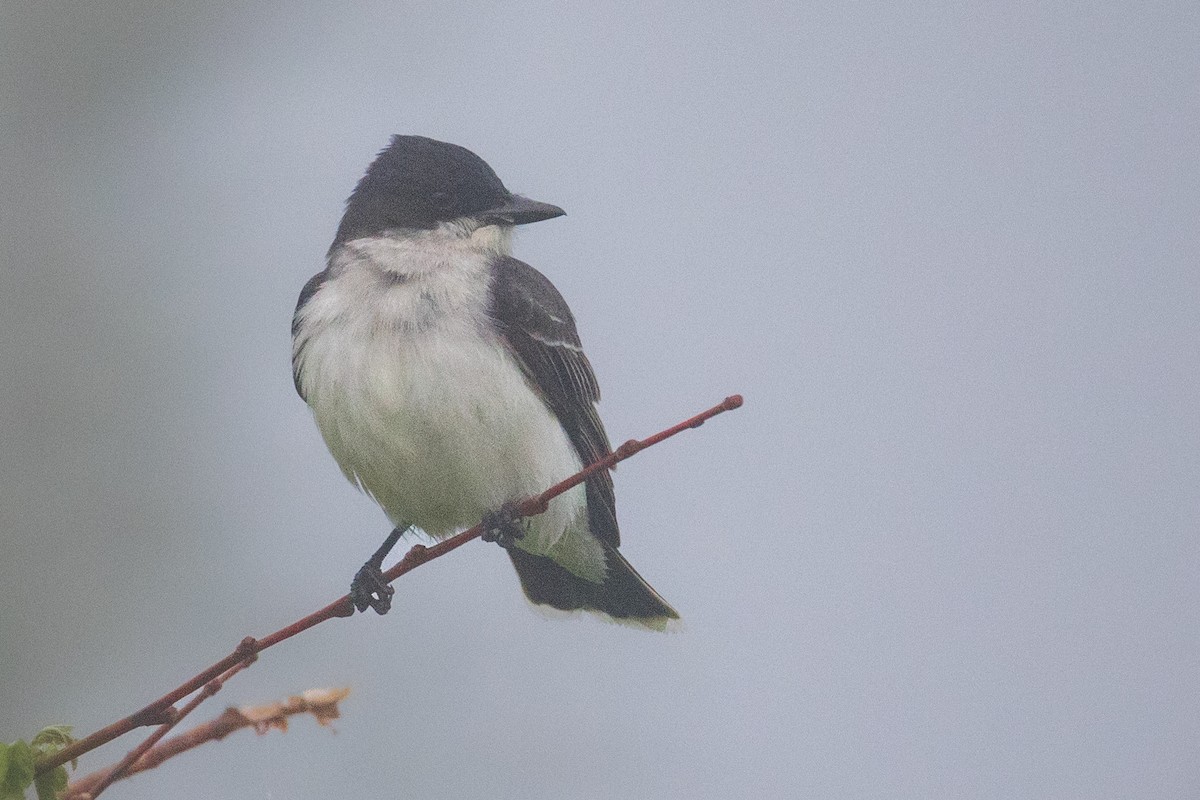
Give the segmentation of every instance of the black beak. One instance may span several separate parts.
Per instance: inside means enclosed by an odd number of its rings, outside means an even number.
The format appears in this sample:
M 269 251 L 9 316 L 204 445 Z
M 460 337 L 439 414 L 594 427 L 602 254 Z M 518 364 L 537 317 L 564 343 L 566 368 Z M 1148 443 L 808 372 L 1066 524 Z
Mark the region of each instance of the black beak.
M 518 195 L 511 195 L 505 203 L 478 214 L 478 218 L 486 224 L 517 225 L 545 220 L 565 215 L 565 211 L 557 206 L 532 200 Z

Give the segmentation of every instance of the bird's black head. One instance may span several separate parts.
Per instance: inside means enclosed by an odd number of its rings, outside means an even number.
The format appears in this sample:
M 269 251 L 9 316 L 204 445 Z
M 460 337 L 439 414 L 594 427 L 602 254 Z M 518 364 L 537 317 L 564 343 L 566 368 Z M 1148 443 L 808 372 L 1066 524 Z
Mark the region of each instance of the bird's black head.
M 508 191 L 494 171 L 478 156 L 463 147 L 423 137 L 396 135 L 372 163 L 350 197 L 334 244 L 395 229 L 433 229 L 443 222 L 470 218 L 480 224 L 515 225 L 547 219 L 565 214 L 560 208 L 515 195 Z

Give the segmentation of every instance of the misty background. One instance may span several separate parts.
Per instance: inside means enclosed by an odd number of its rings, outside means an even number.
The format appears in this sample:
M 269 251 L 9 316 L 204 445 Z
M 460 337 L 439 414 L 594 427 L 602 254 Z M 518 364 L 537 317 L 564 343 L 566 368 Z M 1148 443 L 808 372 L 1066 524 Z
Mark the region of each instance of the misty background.
M 76 3 L 18 0 L 0 7 L 0 741 L 61 721 L 84 735 L 144 704 L 229 651 L 245 635 L 264 635 L 338 596 L 389 529 L 381 512 L 342 478 L 291 383 L 289 324 L 298 290 L 320 268 L 347 194 L 393 132 L 448 139 L 482 155 L 512 190 L 563 206 L 570 216 L 521 229 L 514 253 L 549 275 L 569 301 L 605 394 L 601 410 L 614 442 L 651 433 L 739 391 L 747 406 L 626 462 L 615 475 L 625 555 L 686 617 L 682 634 L 657 636 L 585 619 L 547 622 L 528 608 L 505 556 L 475 543 L 400 580 L 392 614 L 331 622 L 268 652 L 189 721 L 321 686 L 352 686 L 335 733 L 300 718 L 285 735 L 242 732 L 109 789 L 115 798 L 406 796 L 429 798 L 1194 797 L 1200 790 L 1200 546 L 1200 10 L 1194 2 L 1121 4 L 663 3 Z M 84 757 L 81 773 L 116 761 L 146 730 Z

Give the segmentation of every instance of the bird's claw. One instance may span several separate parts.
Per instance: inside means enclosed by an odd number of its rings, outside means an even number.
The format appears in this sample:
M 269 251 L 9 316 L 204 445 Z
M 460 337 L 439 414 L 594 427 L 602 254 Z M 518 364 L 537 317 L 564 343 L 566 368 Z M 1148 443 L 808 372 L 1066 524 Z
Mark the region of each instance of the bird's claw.
M 379 615 L 386 614 L 390 609 L 395 589 L 388 584 L 383 574 L 381 566 L 368 560 L 353 578 L 349 595 L 356 608 L 360 613 L 371 607 Z
M 516 503 L 509 502 L 504 504 L 499 510 L 485 514 L 483 518 L 483 530 L 480 538 L 486 542 L 495 542 L 505 549 L 509 549 L 515 545 L 517 541 L 524 537 L 525 531 L 522 523 L 523 517 L 519 514 Z

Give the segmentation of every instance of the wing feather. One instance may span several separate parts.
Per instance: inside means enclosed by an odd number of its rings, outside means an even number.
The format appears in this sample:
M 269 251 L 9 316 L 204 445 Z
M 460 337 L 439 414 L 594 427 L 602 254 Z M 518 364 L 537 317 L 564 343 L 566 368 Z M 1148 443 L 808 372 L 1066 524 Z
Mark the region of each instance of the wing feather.
M 562 424 L 580 459 L 585 465 L 609 454 L 611 446 L 595 407 L 600 398 L 599 385 L 581 344 L 572 314 L 564 299 L 551 282 L 531 266 L 510 257 L 499 257 L 492 263 L 490 315 L 533 387 Z M 586 485 L 590 527 L 594 536 L 615 547 L 619 544 L 619 531 L 616 519 L 614 490 L 610 474 L 604 470 L 588 480 Z

